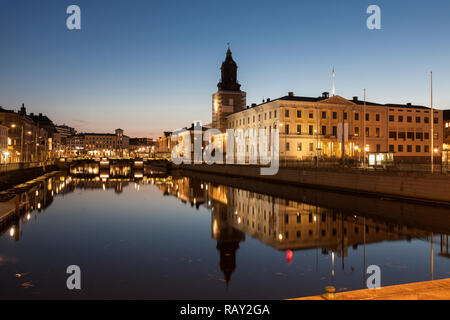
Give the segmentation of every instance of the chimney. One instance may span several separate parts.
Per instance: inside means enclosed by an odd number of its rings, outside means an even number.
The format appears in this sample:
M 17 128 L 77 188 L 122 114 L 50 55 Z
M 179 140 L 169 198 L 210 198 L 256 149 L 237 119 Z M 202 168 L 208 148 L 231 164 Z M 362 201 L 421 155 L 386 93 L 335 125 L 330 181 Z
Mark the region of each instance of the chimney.
M 322 94 L 322 98 L 328 98 L 329 96 L 329 92 L 323 92 Z
M 288 96 L 291 97 L 295 96 L 294 95 L 294 92 L 288 92 Z
M 358 96 L 354 96 L 353 99 L 354 102 L 357 102 L 358 100 Z

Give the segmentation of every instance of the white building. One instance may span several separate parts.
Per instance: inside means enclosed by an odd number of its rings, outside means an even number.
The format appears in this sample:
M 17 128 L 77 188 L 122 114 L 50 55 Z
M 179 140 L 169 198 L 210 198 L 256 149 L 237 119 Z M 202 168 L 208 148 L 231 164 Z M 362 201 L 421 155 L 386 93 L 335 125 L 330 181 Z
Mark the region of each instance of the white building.
M 129 137 L 123 134 L 123 129 L 116 129 L 115 134 L 103 133 L 83 133 L 71 136 L 72 137 L 67 138 L 68 153 L 73 156 L 84 155 L 98 157 L 119 157 L 128 156 L 129 148 Z

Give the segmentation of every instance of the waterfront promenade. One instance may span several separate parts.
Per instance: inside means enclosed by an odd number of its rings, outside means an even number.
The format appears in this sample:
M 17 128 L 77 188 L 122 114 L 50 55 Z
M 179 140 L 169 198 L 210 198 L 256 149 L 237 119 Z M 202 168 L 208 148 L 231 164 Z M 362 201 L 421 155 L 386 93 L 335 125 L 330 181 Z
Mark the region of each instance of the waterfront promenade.
M 317 188 L 325 190 L 354 193 L 363 195 L 387 197 L 408 200 L 431 202 L 445 204 L 450 204 L 450 176 L 446 174 L 434 174 L 414 172 L 403 172 L 373 171 L 342 168 L 283 168 L 279 168 L 277 175 L 261 175 L 260 166 L 252 165 L 208 165 L 204 164 L 188 165 L 183 164 L 171 167 L 185 170 L 194 171 L 226 176 L 254 179 L 277 183 L 296 185 L 311 188 Z
M 327 297 L 323 295 L 292 299 L 293 300 L 450 300 L 450 279 L 443 279 L 441 280 L 437 280 L 422 282 L 382 287 L 378 289 L 367 289 L 338 293 L 334 294 L 334 297 Z

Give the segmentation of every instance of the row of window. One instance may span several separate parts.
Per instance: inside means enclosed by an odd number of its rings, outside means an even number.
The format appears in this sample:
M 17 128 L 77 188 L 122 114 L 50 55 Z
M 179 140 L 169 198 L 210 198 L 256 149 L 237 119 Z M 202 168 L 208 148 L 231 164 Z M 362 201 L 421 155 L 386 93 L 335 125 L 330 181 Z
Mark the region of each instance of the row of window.
M 327 119 L 328 115 L 328 111 L 321 111 L 321 119 Z M 334 112 L 330 113 L 333 120 L 337 120 L 338 118 L 338 113 L 334 111 Z M 381 122 L 381 116 L 378 112 L 376 115 L 375 113 L 375 121 L 379 122 L 380 120 Z M 302 110 L 297 110 L 296 113 L 297 118 L 302 118 Z M 285 112 L 285 118 L 289 118 L 290 116 L 290 110 L 286 109 Z M 310 119 L 314 119 L 314 112 L 309 112 L 308 114 L 308 118 Z M 355 121 L 359 121 L 360 115 L 357 111 L 355 114 Z M 346 120 L 348 119 L 348 113 L 344 111 L 343 115 L 343 119 Z M 370 121 L 371 118 L 370 113 L 366 113 L 366 121 Z
M 301 142 L 298 142 L 297 145 L 297 151 L 303 151 L 303 147 Z M 312 152 L 314 151 L 314 143 L 309 143 L 309 151 Z M 285 146 L 285 150 L 288 151 L 290 151 L 290 143 L 288 142 L 286 142 Z
M 252 119 L 253 123 L 255 123 L 256 119 L 256 116 L 254 115 L 251 117 L 249 117 L 233 121 L 229 124 L 229 127 L 233 128 L 238 126 L 245 125 L 247 119 L 247 124 L 250 124 Z M 274 109 L 273 114 L 272 111 L 264 113 L 264 120 L 267 120 L 267 116 L 270 119 L 272 119 L 272 114 L 274 119 L 277 118 L 277 110 L 275 110 Z M 258 117 L 258 121 L 261 121 L 262 115 L 263 114 L 259 114 Z
M 321 129 L 320 134 L 323 135 L 327 135 L 329 134 L 333 136 L 337 136 L 338 132 L 337 126 L 333 126 L 331 129 L 331 132 L 328 132 L 327 126 L 321 126 Z M 289 134 L 291 133 L 289 124 L 285 124 L 284 127 L 284 132 L 285 134 Z M 313 135 L 315 133 L 313 125 L 309 125 L 308 128 L 308 133 L 309 135 Z M 375 137 L 381 137 L 381 128 L 375 128 Z M 302 133 L 302 125 L 298 124 L 296 134 L 301 135 Z M 360 133 L 359 127 L 354 127 L 354 135 L 359 137 Z M 367 137 L 371 136 L 371 128 L 367 127 L 366 128 L 366 135 Z
M 401 116 L 397 116 L 397 122 L 401 122 L 400 123 L 404 122 L 405 118 L 405 117 L 400 115 Z M 406 122 L 411 123 L 413 122 L 413 117 L 411 116 L 406 116 L 406 121 Z M 415 117 L 415 123 L 422 123 L 422 119 L 420 116 L 416 116 L 418 117 Z M 395 122 L 395 116 L 393 115 L 389 115 L 389 122 Z M 424 117 L 423 119 L 423 123 L 428 124 L 429 122 L 429 117 Z M 435 117 L 434 120 L 434 124 L 438 124 L 439 123 L 439 119 Z
M 230 128 L 236 127 L 251 123 L 251 119 L 255 124 L 256 118 L 254 114 L 253 116 L 233 121 L 229 124 Z M 403 123 L 406 119 L 406 122 L 411 123 L 413 122 L 413 116 L 408 116 L 404 117 L 402 114 L 397 117 L 397 122 Z M 272 119 L 272 111 L 264 113 L 264 120 Z M 321 119 L 327 119 L 328 115 L 328 111 L 321 111 Z M 289 109 L 285 109 L 284 114 L 285 118 L 290 118 L 291 113 Z M 303 114 L 302 110 L 296 110 L 296 118 L 302 118 Z M 354 116 L 354 120 L 359 122 L 360 118 L 360 113 L 355 111 Z M 377 113 L 374 118 L 376 122 L 381 122 L 381 114 Z M 338 118 L 338 113 L 334 111 L 331 114 L 332 119 L 337 120 Z M 416 123 L 422 123 L 422 117 L 416 115 L 415 120 Z M 371 120 L 371 114 L 366 112 L 365 117 L 366 122 Z M 314 119 L 314 112 L 310 111 L 312 112 L 308 112 L 308 119 Z M 389 115 L 389 122 L 395 122 L 395 115 Z M 343 111 L 343 119 L 346 120 L 348 119 L 348 113 Z M 423 117 L 423 123 L 429 123 L 429 117 Z M 277 118 L 277 112 L 275 109 L 273 112 L 273 118 Z M 262 114 L 258 114 L 258 121 L 262 121 Z M 439 119 L 434 117 L 434 123 L 437 124 L 439 123 Z
M 416 145 L 415 148 L 415 152 L 418 153 L 422 152 L 422 149 L 424 153 L 429 153 L 430 151 L 430 149 L 428 145 L 422 147 L 421 145 Z M 406 148 L 406 152 L 410 153 L 413 152 L 413 145 L 407 145 Z M 403 145 L 398 145 L 397 148 L 397 152 L 404 152 L 404 150 L 405 150 Z M 389 145 L 389 152 L 395 152 L 395 146 L 393 145 Z
M 428 132 L 401 132 L 396 133 L 398 132 L 392 131 L 394 132 L 389 132 L 389 138 L 395 140 L 400 139 L 407 140 L 405 139 L 416 140 L 428 140 L 430 137 L 430 133 Z M 434 135 L 434 139 L 439 139 L 439 134 L 435 132 Z

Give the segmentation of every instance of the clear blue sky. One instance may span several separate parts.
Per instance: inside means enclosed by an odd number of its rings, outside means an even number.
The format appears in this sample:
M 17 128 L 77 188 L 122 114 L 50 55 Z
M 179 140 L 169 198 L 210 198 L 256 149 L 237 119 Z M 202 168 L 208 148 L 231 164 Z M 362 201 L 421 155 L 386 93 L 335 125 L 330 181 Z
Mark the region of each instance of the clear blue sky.
M 247 105 L 268 97 L 275 99 L 293 90 L 297 95 L 317 96 L 324 91 L 331 91 L 331 69 L 334 64 L 336 72 L 336 93 L 345 97 L 362 96 L 363 88 L 367 88 L 368 101 L 382 102 L 429 104 L 429 71 L 434 70 L 435 101 L 438 108 L 450 108 L 450 0 L 421 1 L 405 0 L 318 0 L 312 1 L 218 0 L 144 0 L 0 0 L 0 106 L 17 109 L 23 101 L 30 112 L 45 113 L 58 124 L 64 123 L 75 126 L 80 131 L 112 131 L 119 126 L 132 136 L 159 136 L 161 131 L 186 126 L 194 120 L 211 121 L 211 94 L 216 91 L 220 75 L 220 65 L 225 56 L 226 43 L 230 42 L 234 57 L 239 66 L 238 78 L 247 94 Z M 69 31 L 66 27 L 66 8 L 73 3 L 79 5 L 82 11 L 82 31 Z M 371 31 L 366 28 L 366 8 L 371 4 L 380 5 L 382 15 L 382 30 Z

